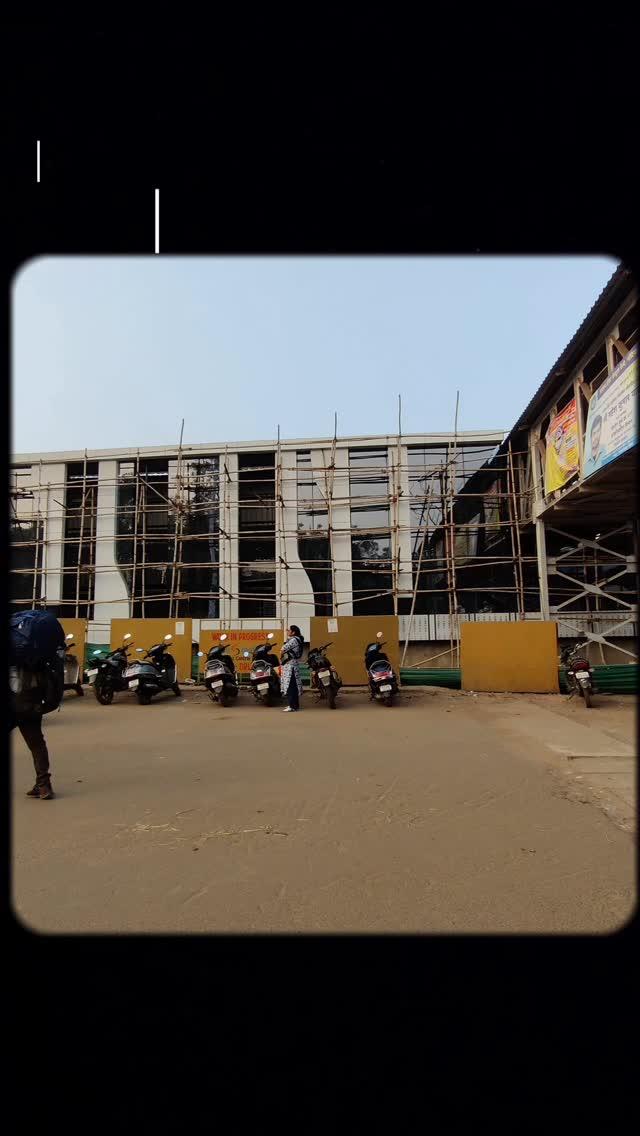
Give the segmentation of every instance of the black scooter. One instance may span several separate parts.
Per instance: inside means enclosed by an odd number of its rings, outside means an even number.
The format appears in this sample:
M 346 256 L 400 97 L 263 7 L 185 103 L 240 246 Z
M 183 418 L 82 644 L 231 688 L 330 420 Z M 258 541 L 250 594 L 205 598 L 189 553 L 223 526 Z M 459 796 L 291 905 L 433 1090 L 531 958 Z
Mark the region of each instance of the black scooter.
M 97 701 L 102 705 L 111 705 L 115 693 L 127 690 L 127 684 L 123 676 L 128 664 L 128 651 L 132 644 L 128 642 L 132 637 L 128 634 L 124 636 L 122 646 L 106 654 L 99 650 L 94 651 L 92 657 L 97 661 L 97 666 L 88 670 L 87 674 L 88 680 L 93 689 Z
M 268 633 L 267 642 L 255 647 L 252 653 L 252 662 L 250 676 L 250 684 L 253 696 L 256 701 L 265 705 L 270 705 L 281 698 L 281 693 L 279 673 L 279 660 L 271 651 L 272 647 L 273 633 Z
M 234 662 L 230 655 L 226 654 L 227 646 L 227 634 L 222 634 L 218 644 L 212 646 L 207 655 L 205 670 L 204 682 L 209 698 L 225 707 L 229 705 L 230 701 L 237 699 L 239 687 Z M 205 652 L 198 652 L 198 657 L 203 657 Z
M 324 652 L 333 644 L 329 643 L 320 647 L 309 649 L 307 662 L 311 673 L 311 686 L 320 696 L 321 700 L 326 700 L 330 709 L 335 709 L 336 703 L 336 696 L 342 684 L 340 677 Z
M 364 660 L 367 672 L 370 695 L 370 699 L 384 702 L 385 706 L 392 707 L 394 698 L 398 692 L 397 680 L 389 659 L 381 649 L 385 644 L 382 640 L 382 632 L 378 632 L 376 637 L 377 641 L 369 644 L 365 647 Z
M 142 648 L 135 649 L 139 653 L 144 654 L 144 658 L 129 665 L 123 674 L 128 689 L 136 694 L 139 704 L 146 705 L 150 703 L 152 697 L 162 692 L 172 690 L 176 697 L 182 697 L 177 678 L 177 665 L 173 656 L 168 653 L 168 648 L 172 640 L 172 635 L 166 635 L 163 643 L 154 645 L 145 654 Z

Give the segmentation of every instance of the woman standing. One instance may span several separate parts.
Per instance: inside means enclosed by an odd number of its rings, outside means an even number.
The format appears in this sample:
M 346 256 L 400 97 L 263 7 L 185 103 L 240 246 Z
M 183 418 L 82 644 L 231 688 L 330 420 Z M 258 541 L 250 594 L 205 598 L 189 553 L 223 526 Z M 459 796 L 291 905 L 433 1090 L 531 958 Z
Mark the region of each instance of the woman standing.
M 281 693 L 287 695 L 288 705 L 283 712 L 299 711 L 299 700 L 302 690 L 299 662 L 303 652 L 304 640 L 299 628 L 294 624 L 287 631 L 287 639 L 282 649 L 280 658 L 281 666 Z

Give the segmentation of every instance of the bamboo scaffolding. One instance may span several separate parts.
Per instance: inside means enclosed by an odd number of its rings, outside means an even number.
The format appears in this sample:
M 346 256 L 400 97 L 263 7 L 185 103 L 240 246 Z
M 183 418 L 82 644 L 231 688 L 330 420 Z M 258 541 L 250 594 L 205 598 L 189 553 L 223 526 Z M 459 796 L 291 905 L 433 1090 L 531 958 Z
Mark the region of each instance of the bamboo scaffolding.
M 327 516 L 326 528 L 308 530 L 329 539 L 328 559 L 303 564 L 310 579 L 331 567 L 331 614 L 338 612 L 336 573 L 341 567 L 351 571 L 353 611 L 367 602 L 384 598 L 397 615 L 404 595 L 412 600 L 403 634 L 405 662 L 420 597 L 446 597 L 451 659 L 460 657 L 460 598 L 467 593 L 492 594 L 506 599 L 515 596 L 518 618 L 525 618 L 525 597 L 537 596 L 537 588 L 525 586 L 524 567 L 538 563 L 535 555 L 523 555 L 521 533 L 525 529 L 524 515 L 532 492 L 521 457 L 530 462 L 529 450 L 503 452 L 467 493 L 458 458 L 470 461 L 473 478 L 488 447 L 459 445 L 457 424 L 459 399 L 457 395 L 454 436 L 434 461 L 403 461 L 402 404 L 398 398 L 398 434 L 386 439 L 389 462 L 371 461 L 358 463 L 355 480 L 366 490 L 366 482 L 381 482 L 381 491 L 360 496 L 348 489 L 336 497 L 337 414 L 329 463 L 325 449 L 321 454 L 322 464 L 305 465 L 305 478 L 323 485 Z M 232 494 L 236 479 L 228 470 L 228 446 L 218 460 L 218 500 L 200 498 L 197 461 L 211 456 L 183 446 L 183 428 L 177 450 L 176 499 L 164 495 L 147 471 L 141 472 L 139 450 L 134 460 L 132 504 L 117 509 L 117 518 L 133 518 L 133 532 L 97 532 L 98 521 L 113 516 L 113 509 L 98 509 L 95 484 L 87 475 L 88 452 L 84 454 L 79 535 L 63 535 L 57 546 L 77 545 L 76 565 L 61 565 L 61 580 L 75 572 L 74 599 L 60 599 L 61 610 L 81 610 L 81 574 L 87 572 L 86 613 L 111 601 L 95 598 L 96 579 L 115 570 L 110 564 L 96 564 L 97 543 L 133 542 L 127 564 L 116 557 L 117 570 L 131 572 L 130 613 L 139 603 L 143 616 L 156 612 L 158 604 L 167 603 L 174 616 L 190 598 L 234 602 L 257 598 L 236 585 L 207 591 L 186 584 L 187 571 L 206 569 L 233 572 L 256 564 L 239 556 L 231 535 L 236 528 Z M 288 542 L 306 534 L 285 517 L 286 488 L 296 482 L 298 513 L 313 512 L 317 499 L 298 493 L 299 470 L 283 469 L 283 457 L 293 447 L 284 447 L 278 429 L 276 466 L 250 466 L 257 495 L 264 485 L 259 507 L 273 510 L 282 553 L 279 583 L 260 597 L 276 603 L 276 614 L 289 618 L 292 604 L 314 611 L 316 597 L 296 593 L 291 586 Z M 39 578 L 45 600 L 47 530 L 48 506 L 42 514 L 43 490 L 40 484 L 37 505 L 17 489 L 12 492 L 12 523 L 36 523 L 32 538 L 20 546 L 33 552 L 33 567 L 11 569 L 16 578 L 31 580 L 31 604 L 37 603 Z M 391 538 L 390 554 L 360 566 L 348 553 L 336 555 L 334 528 L 337 509 L 350 510 L 339 530 L 346 537 Z M 457 552 L 456 541 L 471 532 L 496 534 L 496 550 L 486 544 L 470 558 Z M 489 500 L 508 503 L 508 519 L 468 520 L 470 509 Z M 366 516 L 355 509 L 389 508 L 387 527 L 358 526 L 357 520 Z M 411 541 L 413 587 L 401 588 L 402 545 L 405 540 Z M 482 577 L 485 571 L 513 564 L 513 583 L 488 584 Z M 391 586 L 374 591 L 358 585 L 375 569 L 391 575 Z M 149 595 L 147 569 L 164 571 L 169 578 L 163 591 Z M 273 536 L 274 527 L 258 521 L 242 531 L 243 540 Z M 401 520 L 400 504 L 405 476 L 409 479 L 410 507 L 408 523 Z M 185 534 L 187 518 L 209 517 L 208 531 Z M 172 533 L 165 531 L 157 514 L 175 510 Z M 151 545 L 168 541 L 166 561 L 150 554 Z M 66 492 L 66 484 L 47 484 L 47 499 Z M 218 542 L 218 560 L 198 555 L 199 546 L 214 554 L 213 533 Z M 570 596 L 573 588 L 560 584 L 553 590 L 560 596 Z M 101 486 L 124 484 L 120 473 L 115 479 L 99 481 Z M 600 600 L 596 602 L 595 618 L 605 617 Z M 220 484 L 225 483 L 224 501 L 219 500 Z M 422 508 L 417 530 L 413 515 Z M 187 452 L 193 457 L 193 468 L 184 460 Z M 596 574 L 605 565 L 599 553 Z M 620 592 L 633 598 L 633 588 Z

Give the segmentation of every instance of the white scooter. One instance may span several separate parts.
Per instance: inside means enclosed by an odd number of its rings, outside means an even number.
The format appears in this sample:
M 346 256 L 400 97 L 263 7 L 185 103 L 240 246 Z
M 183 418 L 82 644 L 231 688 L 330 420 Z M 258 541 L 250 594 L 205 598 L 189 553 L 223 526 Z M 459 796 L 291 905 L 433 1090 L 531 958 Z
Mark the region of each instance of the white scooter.
M 78 696 L 83 696 L 84 692 L 82 688 L 82 675 L 80 663 L 76 655 L 71 653 L 71 649 L 75 647 L 74 638 L 72 634 L 68 634 L 65 638 L 64 682 L 64 690 L 75 690 Z

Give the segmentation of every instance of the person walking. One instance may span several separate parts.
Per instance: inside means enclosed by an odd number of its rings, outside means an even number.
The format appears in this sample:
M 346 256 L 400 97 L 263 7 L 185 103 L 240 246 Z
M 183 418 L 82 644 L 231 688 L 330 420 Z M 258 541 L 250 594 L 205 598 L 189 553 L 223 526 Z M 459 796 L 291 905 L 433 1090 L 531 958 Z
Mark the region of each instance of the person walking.
M 288 705 L 282 712 L 297 712 L 300 708 L 300 697 L 302 693 L 302 686 L 299 662 L 303 652 L 304 640 L 299 628 L 292 624 L 287 631 L 287 639 L 282 649 L 280 658 L 281 670 L 281 693 L 287 695 Z
M 64 677 L 65 636 L 61 625 L 51 613 L 33 610 L 13 615 L 10 621 L 9 732 L 17 727 L 32 755 L 36 778 L 33 788 L 26 793 L 29 797 L 45 800 L 53 799 L 48 751 L 42 728 L 43 715 L 59 708 L 63 697 Z
M 48 750 L 42 728 L 42 715 L 34 713 L 18 717 L 13 713 L 10 718 L 10 732 L 17 727 L 31 753 L 35 769 L 36 778 L 34 786 L 27 792 L 26 796 L 43 800 L 53 800 L 55 796 L 52 786 Z

